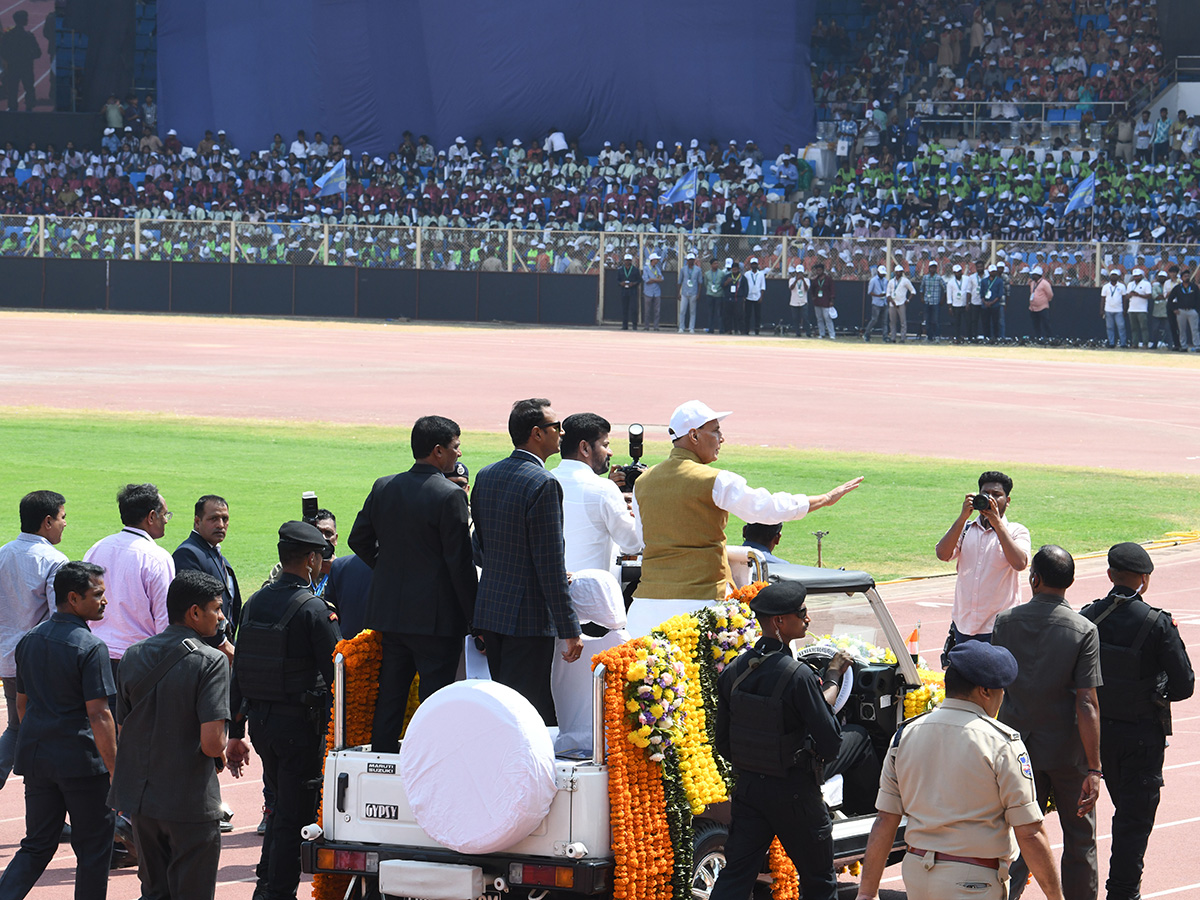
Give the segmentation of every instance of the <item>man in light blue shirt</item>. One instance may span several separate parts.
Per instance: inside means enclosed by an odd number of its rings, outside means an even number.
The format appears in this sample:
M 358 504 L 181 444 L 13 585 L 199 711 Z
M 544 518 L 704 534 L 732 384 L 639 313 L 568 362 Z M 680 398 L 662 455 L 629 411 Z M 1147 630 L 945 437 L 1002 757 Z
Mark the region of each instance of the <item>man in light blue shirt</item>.
M 682 334 L 686 327 L 689 333 L 695 333 L 695 325 L 699 292 L 703 276 L 702 272 L 696 261 L 696 252 L 689 250 L 686 255 L 686 261 L 679 274 L 680 294 L 681 299 L 678 320 L 678 332 Z
M 878 322 L 882 334 L 886 337 L 887 321 L 886 317 L 887 301 L 886 297 L 888 280 L 886 266 L 880 265 L 868 285 L 867 291 L 871 302 L 871 308 L 870 319 L 863 333 L 863 342 L 869 342 L 871 333 Z
M 7 726 L 0 738 L 0 788 L 4 784 L 13 766 L 19 726 L 16 692 L 16 645 L 28 630 L 49 618 L 55 610 L 53 579 L 59 568 L 69 558 L 53 546 L 60 543 L 65 525 L 65 498 L 57 492 L 42 490 L 28 493 L 19 503 L 21 534 L 0 548 L 0 670 L 7 710 Z

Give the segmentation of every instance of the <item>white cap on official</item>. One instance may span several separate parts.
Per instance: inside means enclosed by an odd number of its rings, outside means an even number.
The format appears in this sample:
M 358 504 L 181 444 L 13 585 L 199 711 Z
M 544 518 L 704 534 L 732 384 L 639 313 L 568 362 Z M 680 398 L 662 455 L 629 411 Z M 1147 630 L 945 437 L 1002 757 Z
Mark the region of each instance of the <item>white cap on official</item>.
M 716 412 L 701 401 L 695 400 L 683 403 L 674 410 L 670 419 L 669 433 L 673 441 L 686 435 L 692 429 L 701 427 L 709 421 L 719 420 L 730 415 L 731 411 Z

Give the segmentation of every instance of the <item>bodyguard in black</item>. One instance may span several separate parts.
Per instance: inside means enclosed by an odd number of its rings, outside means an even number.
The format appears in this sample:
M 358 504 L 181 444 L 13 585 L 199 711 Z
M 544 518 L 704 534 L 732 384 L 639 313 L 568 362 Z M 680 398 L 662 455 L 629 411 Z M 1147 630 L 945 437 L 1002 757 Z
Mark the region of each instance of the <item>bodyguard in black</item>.
M 408 471 L 377 479 L 354 523 L 348 542 L 356 554 L 375 571 L 365 618 L 365 626 L 383 634 L 379 695 L 373 720 L 372 747 L 376 752 L 396 752 L 413 676 L 419 675 L 420 700 L 454 681 L 474 612 L 478 579 L 472 555 L 467 494 L 449 479 L 461 454 L 459 425 L 442 416 L 424 416 L 415 422 L 410 440 L 415 463 Z
M 764 588 L 751 603 L 764 637 L 725 669 L 719 678 L 716 741 L 717 751 L 731 762 L 738 776 L 732 800 L 730 834 L 725 850 L 726 864 L 714 886 L 710 900 L 744 900 L 749 896 L 773 838 L 777 836 L 798 870 L 804 900 L 835 900 L 837 884 L 833 866 L 832 824 L 821 794 L 820 764 L 836 757 L 842 740 L 840 728 L 829 707 L 816 673 L 792 657 L 787 644 L 805 635 L 808 624 L 803 584 L 781 581 Z
M 1148 587 L 1153 564 L 1146 550 L 1134 542 L 1113 545 L 1108 554 L 1108 576 L 1114 587 L 1107 596 L 1084 607 L 1081 615 L 1093 621 L 1099 631 L 1101 664 L 1104 683 L 1098 690 L 1101 721 L 1101 757 L 1104 779 L 1115 808 L 1112 825 L 1112 846 L 1106 890 L 1108 900 L 1135 900 L 1139 897 L 1143 860 L 1160 797 L 1166 737 L 1171 734 L 1169 704 L 1192 697 L 1195 677 L 1184 645 L 1170 613 L 1149 606 L 1142 598 Z
M 101 620 L 105 608 L 103 568 L 87 562 L 66 562 L 58 569 L 54 581 L 57 612 L 23 636 L 16 649 L 17 708 L 21 721 L 13 771 L 24 776 L 26 832 L 19 849 L 0 878 L 0 899 L 20 900 L 28 894 L 57 851 L 67 813 L 72 823 L 71 844 L 76 857 L 75 900 L 105 900 L 113 844 L 114 814 L 107 804 L 110 776 L 115 767 L 116 735 L 108 699 L 115 691 L 106 644 L 90 632 L 87 622 Z
M 333 673 L 333 653 L 340 634 L 331 610 L 310 590 L 311 583 L 321 575 L 322 562 L 331 556 L 334 549 L 314 525 L 292 520 L 279 528 L 280 574 L 248 600 L 243 611 L 233 663 L 230 708 L 234 716 L 226 749 L 227 764 L 236 778 L 250 755 L 244 736 L 247 723 L 262 764 L 264 782 L 276 799 L 273 814 L 267 822 L 253 900 L 294 900 L 300 875 L 300 829 L 315 818 Z
M 622 330 L 628 330 L 630 323 L 637 330 L 639 302 L 639 286 L 643 281 L 640 269 L 633 262 L 633 255 L 626 253 L 622 264 L 617 271 L 617 277 L 621 290 L 622 314 Z

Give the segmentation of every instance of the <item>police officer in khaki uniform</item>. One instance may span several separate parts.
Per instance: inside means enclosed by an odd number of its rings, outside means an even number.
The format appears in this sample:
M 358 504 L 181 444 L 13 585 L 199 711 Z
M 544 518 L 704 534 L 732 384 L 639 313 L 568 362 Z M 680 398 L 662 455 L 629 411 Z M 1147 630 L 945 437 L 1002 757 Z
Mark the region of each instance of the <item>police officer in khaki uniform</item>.
M 1062 900 L 1063 895 L 1036 799 L 1032 767 L 1019 733 L 995 720 L 1007 686 L 1017 678 L 1017 662 L 1007 649 L 972 640 L 950 650 L 946 681 L 946 699 L 940 708 L 906 724 L 897 731 L 885 759 L 877 802 L 878 814 L 867 845 L 858 900 L 874 900 L 901 818 L 908 816 L 905 835 L 909 847 L 901 867 L 910 900 L 949 900 L 966 897 L 1001 900 L 1006 896 L 1009 864 L 1019 849 L 1048 900 Z
M 805 900 L 835 900 L 838 882 L 833 867 L 832 824 L 821 794 L 822 763 L 835 759 L 843 739 L 822 688 L 834 695 L 840 678 L 850 663 L 847 656 L 831 664 L 824 686 L 813 670 L 793 657 L 788 644 L 805 636 L 808 625 L 805 586 L 794 582 L 779 582 L 762 589 L 750 604 L 757 617 L 763 637 L 722 672 L 718 685 L 716 747 L 723 757 L 730 760 L 738 776 L 732 800 L 729 838 L 725 848 L 726 863 L 713 888 L 710 900 L 744 900 L 749 896 L 773 838 L 777 836 L 796 867 Z
M 1145 548 L 1133 542 L 1113 545 L 1108 554 L 1108 576 L 1114 587 L 1107 596 L 1088 605 L 1081 613 L 1098 627 L 1104 684 L 1098 690 L 1101 723 L 1100 754 L 1105 782 L 1114 805 L 1111 854 L 1106 888 L 1108 900 L 1132 900 L 1139 897 L 1144 855 L 1153 825 L 1163 780 L 1164 749 L 1171 730 L 1169 704 L 1192 697 L 1195 674 L 1172 616 L 1144 602 L 1154 565 Z

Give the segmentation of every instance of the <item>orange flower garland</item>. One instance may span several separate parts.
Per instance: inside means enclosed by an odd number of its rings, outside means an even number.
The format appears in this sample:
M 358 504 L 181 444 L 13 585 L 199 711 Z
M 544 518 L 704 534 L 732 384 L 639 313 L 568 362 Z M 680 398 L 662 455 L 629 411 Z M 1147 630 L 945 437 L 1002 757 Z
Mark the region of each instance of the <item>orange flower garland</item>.
M 646 640 L 636 639 L 593 656 L 593 665 L 602 664 L 606 667 L 604 714 L 608 759 L 610 810 L 614 859 L 613 900 L 657 900 L 670 896 L 675 851 L 671 845 L 661 765 L 649 761 L 647 753 L 628 740 L 627 707 L 628 669 L 638 661 L 637 651 L 646 649 Z
M 382 635 L 370 630 L 363 630 L 355 638 L 339 640 L 334 653 L 342 653 L 345 660 L 345 737 L 348 747 L 370 744 L 373 718 L 379 687 L 379 674 L 382 655 Z M 314 873 L 312 884 L 313 900 L 342 900 L 349 885 L 350 876 L 326 873 Z M 326 737 L 327 752 L 334 748 L 334 724 L 332 715 Z M 413 692 L 417 688 L 414 678 Z M 318 822 L 322 815 L 318 811 Z
M 771 891 L 773 900 L 799 900 L 800 895 L 799 888 L 798 873 L 790 858 L 783 848 L 778 838 L 774 838 L 769 849 L 769 868 L 772 876 Z

